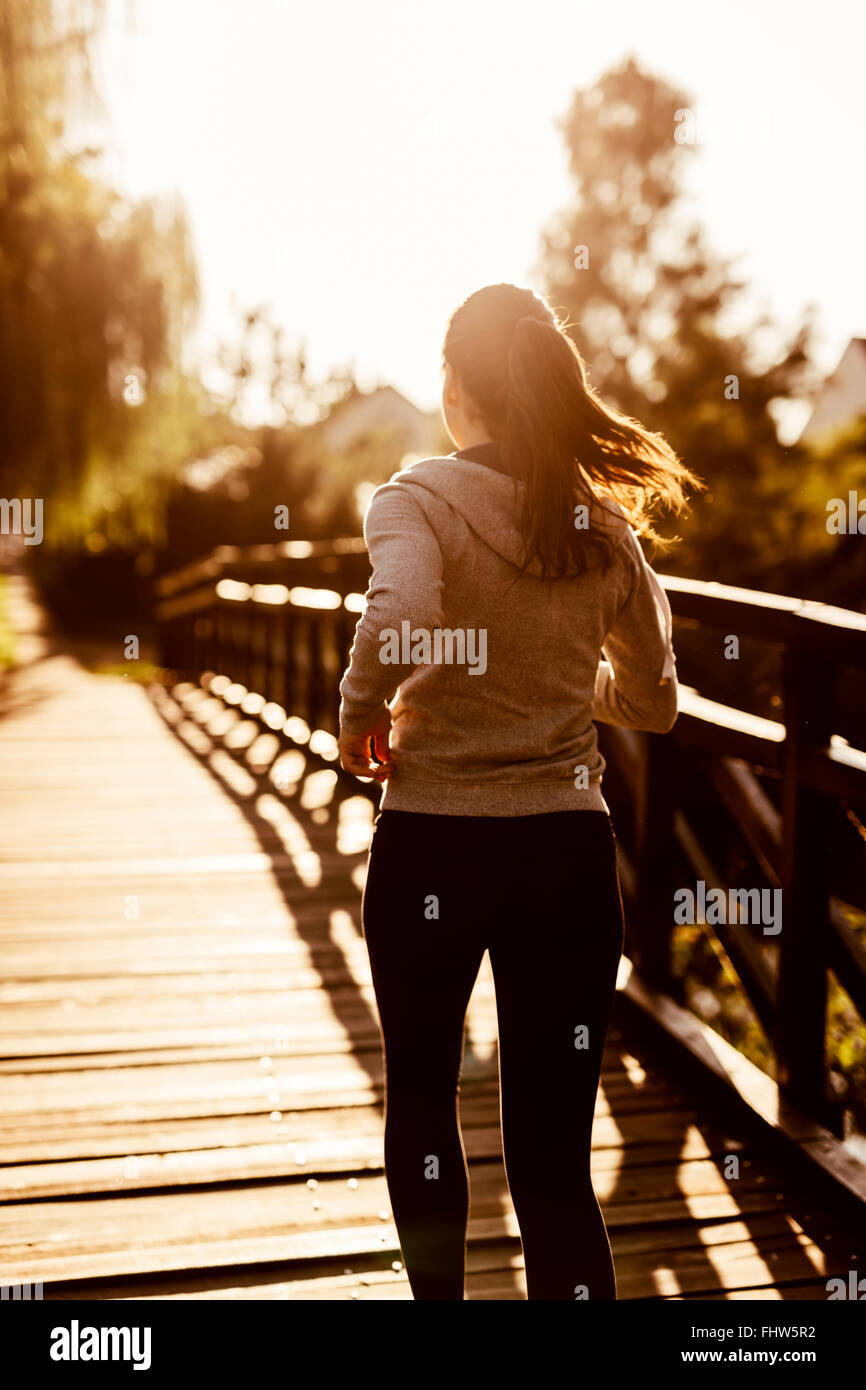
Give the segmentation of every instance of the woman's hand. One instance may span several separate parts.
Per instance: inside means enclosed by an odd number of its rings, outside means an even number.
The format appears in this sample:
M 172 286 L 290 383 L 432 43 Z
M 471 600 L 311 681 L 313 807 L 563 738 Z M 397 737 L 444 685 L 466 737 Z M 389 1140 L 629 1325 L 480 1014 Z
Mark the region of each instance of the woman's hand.
M 389 740 L 391 725 L 391 713 L 387 708 L 369 731 L 362 733 L 349 733 L 341 728 L 338 742 L 340 766 L 346 771 L 360 777 L 371 778 L 383 782 L 391 775 L 392 769 Z

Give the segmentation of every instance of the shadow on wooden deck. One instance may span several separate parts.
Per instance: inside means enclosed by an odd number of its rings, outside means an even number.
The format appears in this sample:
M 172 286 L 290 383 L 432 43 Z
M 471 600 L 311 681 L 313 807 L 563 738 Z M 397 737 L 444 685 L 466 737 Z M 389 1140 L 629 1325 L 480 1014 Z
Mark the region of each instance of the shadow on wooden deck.
M 236 711 L 191 686 L 146 692 L 120 679 L 95 679 L 56 651 L 11 677 L 9 715 L 0 726 L 0 780 L 5 807 L 14 806 L 0 864 L 4 1011 L 0 1101 L 6 1122 L 0 1148 L 0 1282 L 41 1281 L 49 1298 L 408 1298 L 382 1170 L 379 1034 L 360 926 L 359 897 L 373 812 L 370 802 L 334 773 L 285 751 Z M 857 1267 L 859 1254 L 841 1220 L 785 1169 L 739 1114 L 714 1111 L 669 1068 L 627 1010 L 618 1009 L 608 1038 L 593 1143 L 593 1173 L 613 1242 L 620 1298 L 826 1298 L 825 1279 Z M 472 1182 L 468 1296 L 475 1299 L 523 1298 L 519 1241 L 500 1156 L 493 986 L 485 962 L 470 1008 L 460 1103 Z

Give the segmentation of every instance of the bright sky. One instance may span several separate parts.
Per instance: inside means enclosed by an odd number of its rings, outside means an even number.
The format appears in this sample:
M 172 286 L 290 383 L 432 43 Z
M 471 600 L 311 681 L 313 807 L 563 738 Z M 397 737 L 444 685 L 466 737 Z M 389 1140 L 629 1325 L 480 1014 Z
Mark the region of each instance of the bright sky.
M 724 5 L 688 5 L 679 0 L 533 0 L 532 5 L 485 0 L 136 0 L 133 28 L 126 26 L 127 0 L 111 0 L 115 11 L 100 80 L 113 123 L 109 171 L 118 184 L 136 195 L 178 188 L 188 205 L 203 285 L 202 353 L 237 333 L 233 302 L 245 308 L 267 300 L 291 340 L 305 335 L 317 370 L 352 359 L 364 387 L 388 380 L 425 408 L 439 403 L 441 343 L 448 314 L 472 290 L 501 279 L 542 288 L 533 275 L 541 227 L 572 195 L 557 125 L 575 87 L 589 84 L 626 54 L 694 95 L 701 147 L 693 176 L 694 205 L 717 248 L 734 256 L 778 321 L 786 326 L 809 301 L 820 309 L 822 367 L 833 367 L 850 335 L 866 335 L 862 71 L 866 8 L 847 0 L 730 0 Z

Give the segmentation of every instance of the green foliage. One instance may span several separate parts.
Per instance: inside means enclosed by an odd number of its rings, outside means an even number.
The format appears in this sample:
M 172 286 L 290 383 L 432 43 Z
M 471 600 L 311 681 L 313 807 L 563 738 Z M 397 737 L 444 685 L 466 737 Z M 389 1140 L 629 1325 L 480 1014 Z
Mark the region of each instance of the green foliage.
M 776 1070 L 772 1044 L 762 1027 L 712 926 L 698 925 L 675 927 L 672 938 L 674 973 L 681 979 L 687 1006 L 767 1074 L 775 1078 Z M 828 979 L 827 1022 L 827 1061 L 836 1098 L 843 1104 L 846 1128 L 866 1134 L 866 1023 L 832 972 Z M 849 926 L 862 943 L 866 943 L 866 916 L 852 907 L 844 906 Z M 777 956 L 774 950 L 764 950 L 764 960 L 772 975 L 776 974 Z
M 188 453 L 219 432 L 213 417 L 201 413 L 202 390 L 184 377 L 180 366 L 183 340 L 197 310 L 197 279 L 184 210 L 172 200 L 129 203 L 90 171 L 96 150 L 74 148 L 75 119 L 92 96 L 88 78 L 87 52 L 102 13 L 100 4 L 67 6 L 57 0 L 5 0 L 0 28 L 4 78 L 0 111 L 0 425 L 2 429 L 2 486 L 6 495 L 41 496 L 45 501 L 45 546 L 91 541 L 94 547 L 152 539 L 159 529 L 158 504 L 169 477 Z
M 568 318 L 571 333 L 589 364 L 592 383 L 619 408 L 665 436 L 708 489 L 696 498 L 687 521 L 676 526 L 683 539 L 665 558 L 664 569 L 708 579 L 832 598 L 832 581 L 825 575 L 824 592 L 816 592 L 821 557 L 828 552 L 825 503 L 835 494 L 840 472 L 863 479 L 863 460 L 796 446 L 786 449 L 778 443 L 773 411 L 779 401 L 800 397 L 818 381 L 811 359 L 811 326 L 807 315 L 786 339 L 764 316 L 750 314 L 742 283 L 685 212 L 685 176 L 696 147 L 677 143 L 675 112 L 690 108 L 688 95 L 649 75 L 629 59 L 589 88 L 576 91 L 562 127 L 577 199 L 553 222 L 543 239 L 542 269 L 549 298 Z
M 769 1075 L 775 1076 L 775 1064 L 772 1046 L 757 1017 L 721 944 L 710 927 L 697 924 L 689 926 L 676 926 L 672 936 L 672 956 L 675 975 L 681 979 L 685 1003 L 698 1016 Z
M 17 645 L 16 635 L 12 627 L 9 615 L 7 597 L 8 582 L 5 575 L 0 574 L 0 673 L 15 666 Z

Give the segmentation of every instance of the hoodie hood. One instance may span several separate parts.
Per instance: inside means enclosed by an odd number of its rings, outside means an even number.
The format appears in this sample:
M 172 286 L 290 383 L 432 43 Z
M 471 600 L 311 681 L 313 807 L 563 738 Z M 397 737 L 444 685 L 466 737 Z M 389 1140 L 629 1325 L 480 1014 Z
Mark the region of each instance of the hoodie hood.
M 390 480 L 414 491 L 422 507 L 431 495 L 446 503 L 461 516 L 482 541 L 507 562 L 520 568 L 524 541 L 519 524 L 525 483 L 482 463 L 452 455 L 417 460 L 395 474 Z M 628 532 L 629 523 L 621 509 L 612 501 L 603 506 L 587 492 L 586 504 L 589 508 L 589 525 L 612 533 L 619 543 Z M 534 558 L 527 567 L 529 573 L 538 576 L 542 570 L 539 562 Z

